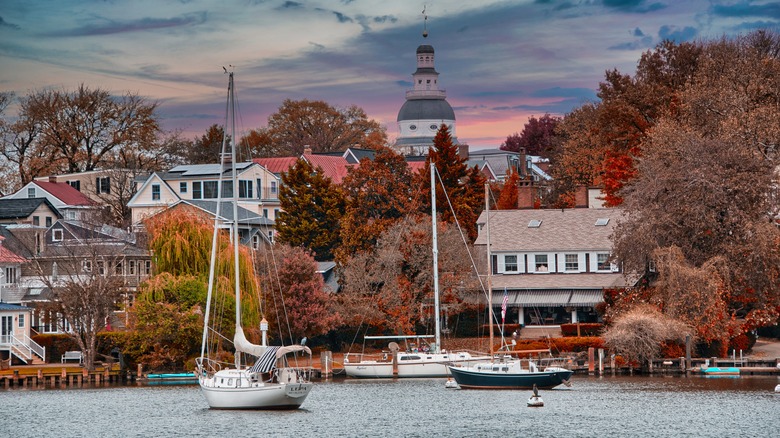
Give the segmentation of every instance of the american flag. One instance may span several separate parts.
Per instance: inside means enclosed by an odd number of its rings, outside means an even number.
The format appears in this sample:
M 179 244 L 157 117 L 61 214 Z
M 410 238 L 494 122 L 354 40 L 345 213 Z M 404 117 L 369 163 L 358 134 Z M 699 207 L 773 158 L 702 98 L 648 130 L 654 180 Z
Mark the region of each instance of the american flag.
M 502 324 L 504 323 L 505 319 L 508 301 L 508 296 L 506 288 L 504 290 L 504 294 L 502 302 L 501 312 L 502 318 Z

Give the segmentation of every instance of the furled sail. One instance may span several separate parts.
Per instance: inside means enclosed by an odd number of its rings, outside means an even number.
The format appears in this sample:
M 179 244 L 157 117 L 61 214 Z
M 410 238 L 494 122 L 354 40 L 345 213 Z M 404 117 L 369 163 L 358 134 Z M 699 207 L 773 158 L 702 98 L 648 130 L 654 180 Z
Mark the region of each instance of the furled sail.
M 236 350 L 245 353 L 258 357 L 262 356 L 262 355 L 268 347 L 254 344 L 247 340 L 241 326 L 236 326 L 236 332 L 234 338 L 234 346 Z

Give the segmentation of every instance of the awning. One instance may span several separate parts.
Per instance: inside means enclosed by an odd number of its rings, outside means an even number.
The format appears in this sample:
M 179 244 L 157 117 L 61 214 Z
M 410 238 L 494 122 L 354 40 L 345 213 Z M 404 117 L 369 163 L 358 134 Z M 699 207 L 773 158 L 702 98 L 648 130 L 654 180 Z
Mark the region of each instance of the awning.
M 603 301 L 603 294 L 601 290 L 579 290 L 563 289 L 559 290 L 544 289 L 540 290 L 509 290 L 507 293 L 508 298 L 507 307 L 549 307 L 562 306 L 585 307 L 591 307 Z M 499 291 L 493 290 L 492 302 L 494 306 L 501 306 L 503 301 L 503 291 Z
M 591 307 L 603 302 L 603 290 L 576 290 L 572 292 L 570 303 L 571 306 L 580 307 Z

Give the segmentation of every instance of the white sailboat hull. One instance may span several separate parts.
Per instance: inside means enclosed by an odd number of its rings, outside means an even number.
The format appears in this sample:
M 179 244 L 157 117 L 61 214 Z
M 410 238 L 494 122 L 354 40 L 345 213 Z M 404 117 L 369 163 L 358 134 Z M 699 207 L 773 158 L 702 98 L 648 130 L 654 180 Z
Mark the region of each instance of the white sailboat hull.
M 398 353 L 397 376 L 394 376 L 392 361 L 382 361 L 366 360 L 352 363 L 344 362 L 345 373 L 350 377 L 365 378 L 416 378 L 447 377 L 451 376 L 447 365 L 465 365 L 471 362 L 488 359 L 488 357 L 474 357 L 467 353 L 439 353 L 435 354 L 417 353 Z
M 309 394 L 313 384 L 309 382 L 302 381 L 298 382 L 294 378 L 288 383 L 263 382 L 252 379 L 252 375 L 243 370 L 228 369 L 219 371 L 214 376 L 200 376 L 199 381 L 201 390 L 210 408 L 215 409 L 298 409 Z

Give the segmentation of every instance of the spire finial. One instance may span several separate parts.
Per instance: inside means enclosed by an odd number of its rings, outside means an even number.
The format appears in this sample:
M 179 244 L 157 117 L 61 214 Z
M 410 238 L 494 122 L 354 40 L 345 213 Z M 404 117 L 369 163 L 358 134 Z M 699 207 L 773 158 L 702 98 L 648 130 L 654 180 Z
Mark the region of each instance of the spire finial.
M 423 9 L 422 13 L 424 17 L 424 29 L 422 34 L 423 38 L 427 38 L 428 34 L 427 27 L 427 20 L 426 9 L 426 5 L 424 5 L 424 9 Z

